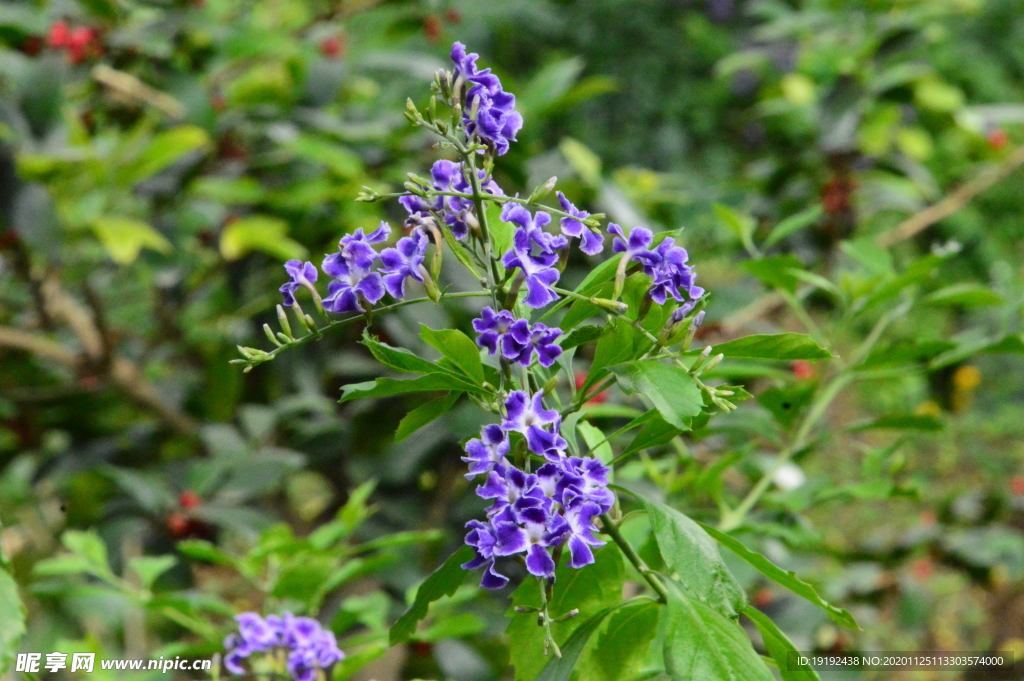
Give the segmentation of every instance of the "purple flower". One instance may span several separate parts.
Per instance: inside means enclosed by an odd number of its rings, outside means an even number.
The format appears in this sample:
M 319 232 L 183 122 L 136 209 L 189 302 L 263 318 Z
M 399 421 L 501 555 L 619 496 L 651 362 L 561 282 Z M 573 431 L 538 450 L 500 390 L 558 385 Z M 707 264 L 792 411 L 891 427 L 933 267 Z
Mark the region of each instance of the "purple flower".
M 402 237 L 394 247 L 384 249 L 381 254 L 382 266 L 379 271 L 383 274 L 383 283 L 388 292 L 395 298 L 404 298 L 405 294 L 404 288 L 406 279 L 410 277 L 420 282 L 424 281 L 422 264 L 425 258 L 429 240 L 426 234 L 420 229 L 415 229 L 410 236 Z
M 560 501 L 565 505 L 570 505 L 565 496 L 570 490 L 578 497 L 584 501 L 594 503 L 598 506 L 601 513 L 609 511 L 614 504 L 614 494 L 608 489 L 610 468 L 604 465 L 597 459 L 593 457 L 571 457 L 563 461 L 564 476 L 560 483 L 562 494 Z
M 572 498 L 567 500 L 563 515 L 565 525 L 562 529 L 570 551 L 569 567 L 578 569 L 594 562 L 594 558 L 591 548 L 602 546 L 606 543 L 593 537 L 593 518 L 601 513 L 599 506 L 592 502 L 586 501 L 572 494 Z M 567 492 L 565 496 L 569 497 L 571 493 Z
M 318 277 L 318 269 L 310 262 L 303 262 L 299 260 L 288 260 L 284 266 L 291 280 L 280 286 L 279 291 L 283 294 L 284 300 L 284 304 L 290 306 L 295 304 L 294 293 L 301 287 L 307 287 L 312 288 Z
M 612 243 L 614 253 L 624 253 L 624 260 L 637 259 L 638 255 L 645 254 L 653 239 L 653 233 L 648 229 L 641 227 L 634 227 L 627 238 L 619 224 L 609 223 L 607 231 L 615 236 Z
M 577 208 L 559 191 L 557 197 L 564 211 L 574 217 L 562 217 L 560 221 L 562 233 L 570 237 L 582 238 L 580 247 L 583 252 L 593 256 L 603 251 L 604 237 L 599 231 L 591 229 L 580 220 L 587 218 L 590 214 Z
M 435 196 L 429 200 L 415 195 L 406 195 L 399 198 L 399 203 L 406 209 L 410 216 L 409 222 L 416 224 L 432 218 L 432 213 L 438 216 L 457 239 L 464 239 L 469 231 L 467 216 L 474 208 L 471 200 L 455 196 Z M 431 170 L 432 186 L 435 191 L 472 194 L 472 186 L 465 174 L 462 164 L 443 159 L 435 162 Z M 495 195 L 505 195 L 497 184 L 488 177 L 485 170 L 477 170 L 483 192 Z
M 486 566 L 481 584 L 482 588 L 495 589 L 503 588 L 509 579 L 494 570 L 494 549 L 497 542 L 496 531 L 490 523 L 486 523 L 476 520 L 470 520 L 466 526 L 470 530 L 465 539 L 466 544 L 473 548 L 476 552 L 474 559 L 462 565 L 462 569 L 471 570 Z
M 553 577 L 556 565 L 550 554 L 546 549 L 557 544 L 561 538 L 561 533 L 553 530 L 553 525 L 561 525 L 552 522 L 559 518 L 538 507 L 532 507 L 522 511 L 519 523 L 503 521 L 495 524 L 497 539 L 495 555 L 509 555 L 526 552 L 526 567 L 531 574 L 541 577 Z
M 333 633 L 323 629 L 317 620 L 306 617 L 295 617 L 290 612 L 281 617 L 270 615 L 265 620 L 255 613 L 250 612 L 237 615 L 239 631 L 228 636 L 225 640 L 226 655 L 224 659 L 226 668 L 234 674 L 247 674 L 242 662 L 253 653 L 269 652 L 275 649 L 283 649 L 288 652 L 287 663 L 289 672 L 295 681 L 313 681 L 318 669 L 325 669 L 344 658 L 344 654 L 338 647 Z
M 530 398 L 525 392 L 517 390 L 511 392 L 505 403 L 507 417 L 500 426 L 505 430 L 520 432 L 526 436 L 527 444 L 530 450 L 551 460 L 559 460 L 568 444 L 559 434 L 561 419 L 557 411 L 544 409 L 542 400 L 544 391 L 539 391 Z
M 564 235 L 554 236 L 543 231 L 543 227 L 551 221 L 550 214 L 539 211 L 533 217 L 523 205 L 508 202 L 502 210 L 501 217 L 503 221 L 518 225 L 513 238 L 512 248 L 503 255 L 502 263 L 506 268 L 519 267 L 525 275 L 528 294 L 523 300 L 526 305 L 533 308 L 540 308 L 558 299 L 553 287 L 558 280 L 561 273 L 554 267 L 560 257 L 557 251 L 567 246 L 567 240 Z
M 324 258 L 322 270 L 333 279 L 328 286 L 328 295 L 323 302 L 325 309 L 334 313 L 357 312 L 363 310 L 360 295 L 370 303 L 377 303 L 383 296 L 385 291 L 380 273 L 371 272 L 372 265 L 380 256 L 371 245 L 386 239 L 390 233 L 390 226 L 382 221 L 378 229 L 368 235 L 364 234 L 361 228 L 341 239 L 339 251 Z
M 480 438 L 474 438 L 468 441 L 465 447 L 466 456 L 461 459 L 471 465 L 466 477 L 471 478 L 481 474 L 487 474 L 496 469 L 503 468 L 506 462 L 505 457 L 509 451 L 510 445 L 507 435 L 496 423 L 482 427 Z
M 524 348 L 508 333 L 516 320 L 511 311 L 503 310 L 497 313 L 489 306 L 482 309 L 480 318 L 474 319 L 472 323 L 474 330 L 478 333 L 477 344 L 481 347 L 487 349 L 490 355 L 495 355 L 500 348 L 503 356 L 509 359 L 516 359 Z
M 673 238 L 667 237 L 654 249 L 638 253 L 635 258 L 644 264 L 645 273 L 654 279 L 650 291 L 652 299 L 660 304 L 664 304 L 669 295 L 678 301 L 695 301 L 704 294 L 704 289 L 695 285 L 696 273 L 687 265 L 688 253 L 684 248 L 675 245 Z
M 549 328 L 545 324 L 538 322 L 531 327 L 526 320 L 520 319 L 511 326 L 507 335 L 510 347 L 519 348 L 518 355 L 509 358 L 513 359 L 523 366 L 529 367 L 532 363 L 534 356 L 538 357 L 539 363 L 546 368 L 551 367 L 563 353 L 562 348 L 554 342 L 562 333 L 561 328 Z
M 492 519 L 501 517 L 515 520 L 519 512 L 526 508 L 536 506 L 544 502 L 545 498 L 541 490 L 537 489 L 537 475 L 528 474 L 513 466 L 508 465 L 491 471 L 484 484 L 477 487 L 476 494 L 484 499 L 493 499 L 494 503 L 488 510 L 488 517 Z
M 452 47 L 451 58 L 455 66 L 456 83 L 462 82 L 467 88 L 463 115 L 467 131 L 471 135 L 475 135 L 493 146 L 497 155 L 503 155 L 509 150 L 509 141 L 515 141 L 515 136 L 522 127 L 523 121 L 521 114 L 515 111 L 515 96 L 504 91 L 498 78 L 488 69 L 479 70 L 476 65 L 477 53 L 467 54 L 463 44 L 457 41 Z

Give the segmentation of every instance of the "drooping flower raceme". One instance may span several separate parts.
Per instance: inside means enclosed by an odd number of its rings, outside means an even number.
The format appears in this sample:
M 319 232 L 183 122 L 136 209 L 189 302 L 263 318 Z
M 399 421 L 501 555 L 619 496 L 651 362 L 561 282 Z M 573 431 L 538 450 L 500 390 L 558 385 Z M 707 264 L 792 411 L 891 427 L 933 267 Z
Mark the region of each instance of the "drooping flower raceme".
M 246 659 L 255 654 L 261 653 L 273 656 L 279 651 L 285 651 L 287 671 L 295 681 L 313 681 L 319 669 L 325 670 L 345 657 L 344 653 L 339 649 L 333 632 L 323 629 L 317 620 L 306 617 L 296 617 L 287 612 L 282 616 L 270 615 L 264 619 L 252 611 L 235 616 L 240 630 L 227 636 L 224 643 L 227 652 L 224 659 L 225 667 L 234 674 L 240 675 L 249 673 L 244 664 Z
M 384 296 L 385 290 L 381 276 L 378 272 L 371 271 L 376 260 L 381 258 L 372 245 L 384 241 L 390 234 L 390 226 L 383 220 L 377 230 L 365 235 L 361 228 L 341 239 L 339 251 L 325 257 L 322 266 L 323 272 L 334 279 L 328 284 L 328 295 L 323 302 L 325 309 L 331 312 L 338 313 L 363 311 L 360 295 L 371 304 L 378 302 Z
M 539 308 L 555 301 L 558 297 L 552 286 L 559 281 L 560 271 L 553 266 L 558 262 L 560 250 L 569 245 L 566 237 L 562 235 L 555 236 L 544 231 L 543 227 L 552 221 L 550 215 L 539 210 L 534 216 L 522 205 L 515 203 L 507 203 L 502 210 L 501 219 L 517 226 L 513 239 L 512 247 L 503 255 L 502 264 L 507 268 L 515 267 L 522 270 L 528 294 L 522 301 L 531 308 Z
M 409 213 L 411 223 L 415 224 L 432 218 L 432 213 L 438 215 L 456 239 L 464 239 L 469 233 L 468 217 L 473 209 L 473 201 L 462 197 L 439 195 L 430 200 L 414 195 L 407 195 L 399 198 L 399 202 Z M 456 192 L 464 194 L 472 194 L 472 185 L 466 176 L 463 164 L 443 159 L 435 162 L 431 170 L 432 189 L 439 192 Z M 481 189 L 486 194 L 504 196 L 504 192 L 484 170 L 477 170 Z
M 687 265 L 688 254 L 684 247 L 676 246 L 672 237 L 666 237 L 656 248 L 638 253 L 636 257 L 644 266 L 645 273 L 653 278 L 650 294 L 653 300 L 662 305 L 669 296 L 681 302 L 698 300 L 704 293 L 704 289 L 695 284 L 696 274 L 691 267 Z
M 307 287 L 313 290 L 313 286 L 318 278 L 318 269 L 310 262 L 303 262 L 299 260 L 290 260 L 285 263 L 285 269 L 291 279 L 278 289 L 283 295 L 285 305 L 291 306 L 295 304 L 294 294 L 300 287 Z
M 478 54 L 467 53 L 463 43 L 457 42 L 452 46 L 451 59 L 455 65 L 456 89 L 466 87 L 463 115 L 467 131 L 493 146 L 495 155 L 504 155 L 523 124 L 522 116 L 515 109 L 515 96 L 504 91 L 498 78 L 488 69 L 478 69 L 476 65 Z
M 488 306 L 481 311 L 481 317 L 472 321 L 473 327 L 478 334 L 477 345 L 488 350 L 492 356 L 500 352 L 502 357 L 528 367 L 537 359 L 542 366 L 551 367 L 562 353 L 562 348 L 555 342 L 562 332 L 557 328 L 550 328 L 539 322 L 532 325 L 525 319 L 516 319 L 510 311 L 504 310 L 496 313 Z

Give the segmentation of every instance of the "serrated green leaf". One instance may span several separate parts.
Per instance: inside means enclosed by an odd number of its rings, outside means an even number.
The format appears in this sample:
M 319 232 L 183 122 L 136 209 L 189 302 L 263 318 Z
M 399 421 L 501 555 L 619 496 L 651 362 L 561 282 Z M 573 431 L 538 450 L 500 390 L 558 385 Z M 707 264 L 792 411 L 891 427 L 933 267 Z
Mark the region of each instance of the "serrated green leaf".
M 281 567 L 269 593 L 276 598 L 295 600 L 308 605 L 320 591 L 321 587 L 337 569 L 337 559 L 332 555 L 308 552 L 302 552 L 289 557 Z
M 143 556 L 132 559 L 128 564 L 129 568 L 138 575 L 142 584 L 145 588 L 149 589 L 159 577 L 177 563 L 177 559 L 171 555 L 165 555 L 163 556 Z
M 62 544 L 76 556 L 80 557 L 89 565 L 90 569 L 105 573 L 110 573 L 107 550 L 105 543 L 94 531 L 66 530 L 62 536 Z
M 240 560 L 229 554 L 210 542 L 203 540 L 185 540 L 178 543 L 176 547 L 178 551 L 187 557 L 196 560 L 238 568 L 240 564 Z
M 794 333 L 764 335 L 752 335 L 712 346 L 711 355 L 723 354 L 731 358 L 789 360 L 811 360 L 830 359 L 835 357 L 829 351 L 823 348 L 808 335 Z M 691 350 L 685 354 L 692 355 L 699 354 L 700 350 Z
M 580 610 L 577 616 L 552 625 L 552 633 L 558 646 L 565 645 L 574 631 L 599 612 L 620 604 L 625 573 L 621 553 L 615 545 L 608 545 L 595 551 L 595 563 L 578 570 L 568 567 L 568 551 L 557 569 L 553 597 L 549 605 L 549 611 L 554 618 L 574 609 Z M 513 618 L 506 633 L 512 648 L 519 653 L 513 658 L 516 681 L 534 681 L 548 661 L 543 655 L 544 631 L 537 625 L 536 614 L 518 613 L 510 609 L 508 616 Z M 512 597 L 512 606 L 539 607 L 541 603 L 536 579 L 528 578 L 523 581 Z
M 449 411 L 462 394 L 461 392 L 453 392 L 446 396 L 432 400 L 417 407 L 404 416 L 397 427 L 394 441 L 399 442 L 407 438 L 415 432 Z
M 689 595 L 712 608 L 725 617 L 735 618 L 746 603 L 746 595 L 722 559 L 715 542 L 701 526 L 682 513 L 666 505 L 641 497 L 641 502 L 650 519 L 652 531 L 666 566 L 681 583 Z
M 552 656 L 537 677 L 537 681 L 569 681 L 577 662 L 591 637 L 598 629 L 605 619 L 615 608 L 601 610 L 575 629 L 561 648 L 559 657 Z
M 484 373 L 480 353 L 480 348 L 462 331 L 455 329 L 447 329 L 435 330 L 420 324 L 420 337 L 444 356 L 453 362 L 456 367 L 478 385 L 484 382 Z
M 762 555 L 751 550 L 733 537 L 705 524 L 700 524 L 706 533 L 722 544 L 738 557 L 745 561 L 767 577 L 824 610 L 833 621 L 842 626 L 860 630 L 849 611 L 834 606 L 822 599 L 813 586 L 799 578 L 794 572 L 783 570 Z
M 795 659 L 798 653 L 788 638 L 775 624 L 770 618 L 756 609 L 748 605 L 744 613 L 755 625 L 761 634 L 765 647 L 772 658 L 776 663 L 783 681 L 821 681 L 814 669 L 806 665 L 794 664 L 797 669 L 791 669 L 790 657 L 794 658 L 792 662 L 799 662 Z
M 667 581 L 668 600 L 665 615 L 667 622 L 664 652 L 666 671 L 673 681 L 717 680 L 743 681 L 773 681 L 773 676 L 757 654 L 745 632 L 737 621 L 727 618 L 704 602 L 688 596 L 673 581 Z
M 464 582 L 469 574 L 467 570 L 462 569 L 461 565 L 468 562 L 474 557 L 475 553 L 471 547 L 463 545 L 453 554 L 419 586 L 411 606 L 390 629 L 389 638 L 391 646 L 405 642 L 414 634 L 417 624 L 427 616 L 428 606 L 433 602 L 443 597 L 452 595 Z
M 18 648 L 20 643 L 26 632 L 26 616 L 25 609 L 18 592 L 17 584 L 13 578 L 6 569 L 0 568 L 0 674 L 5 673 Z
M 689 430 L 691 418 L 700 414 L 703 408 L 703 394 L 691 375 L 679 366 L 666 364 L 656 360 L 641 360 L 619 364 L 609 368 L 616 375 L 620 386 L 627 394 L 641 393 L 647 397 L 665 421 L 679 430 Z
M 89 573 L 93 573 L 93 568 L 90 563 L 80 556 L 70 555 L 64 555 L 42 560 L 34 564 L 33 569 L 33 575 L 38 576 L 56 576 Z
M 614 460 L 618 462 L 639 451 L 665 444 L 684 431 L 668 423 L 658 414 L 657 410 L 651 410 L 643 416 L 646 420 L 638 433 L 626 448 Z

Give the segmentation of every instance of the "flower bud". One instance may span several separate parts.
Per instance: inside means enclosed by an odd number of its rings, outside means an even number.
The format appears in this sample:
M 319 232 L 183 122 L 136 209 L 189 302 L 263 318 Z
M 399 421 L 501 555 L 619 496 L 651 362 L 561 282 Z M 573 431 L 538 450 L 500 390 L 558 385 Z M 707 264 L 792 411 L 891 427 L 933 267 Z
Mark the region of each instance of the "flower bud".
M 628 306 L 625 302 L 601 298 L 591 297 L 588 302 L 596 305 L 617 315 L 625 314 L 628 310 Z
M 533 203 L 550 193 L 554 188 L 557 182 L 557 177 L 553 176 L 542 185 L 538 186 L 533 192 L 528 199 L 528 202 Z
M 264 333 L 271 342 L 273 344 L 280 347 L 283 343 L 278 340 L 275 336 L 269 324 L 265 323 L 264 322 L 263 327 Z
M 559 381 L 559 374 L 555 373 L 545 384 L 543 390 L 545 395 L 553 393 L 556 389 L 558 385 Z
M 291 338 L 294 337 L 284 308 L 280 303 L 276 307 L 277 315 L 280 327 L 285 334 Z

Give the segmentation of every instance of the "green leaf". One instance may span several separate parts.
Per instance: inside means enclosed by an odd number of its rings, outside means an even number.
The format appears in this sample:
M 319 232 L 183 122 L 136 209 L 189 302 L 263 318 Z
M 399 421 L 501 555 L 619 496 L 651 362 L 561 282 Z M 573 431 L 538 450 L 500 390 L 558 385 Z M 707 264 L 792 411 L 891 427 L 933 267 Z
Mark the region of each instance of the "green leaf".
M 223 230 L 220 240 L 220 252 L 226 260 L 235 260 L 255 250 L 261 251 L 283 260 L 304 258 L 308 253 L 302 245 L 288 237 L 288 225 L 284 220 L 275 217 L 255 215 L 239 219 L 231 223 Z
M 478 385 L 483 383 L 485 379 L 480 353 L 480 348 L 462 331 L 455 329 L 447 329 L 435 330 L 421 324 L 420 329 L 420 337 L 444 356 L 450 360 L 464 373 Z
M 764 243 L 765 249 L 798 231 L 807 227 L 815 223 L 824 213 L 822 206 L 816 203 L 814 206 L 784 219 L 777 224 L 766 239 Z
M 62 544 L 76 556 L 82 558 L 92 571 L 101 573 L 110 574 L 110 570 L 106 546 L 102 539 L 93 531 L 88 532 L 75 530 L 66 530 L 62 536 Z
M 325 137 L 303 134 L 284 145 L 286 149 L 301 157 L 325 166 L 334 174 L 342 179 L 352 179 L 362 174 L 363 166 L 361 159 L 357 154 Z
M 786 428 L 790 428 L 800 416 L 813 398 L 816 387 L 816 382 L 805 380 L 781 387 L 771 387 L 762 392 L 757 398 L 759 404 L 769 410 L 779 423 Z
M 665 564 L 692 596 L 728 618 L 736 618 L 746 602 L 746 596 L 722 559 L 715 542 L 700 525 L 675 509 L 660 503 L 641 498 L 642 503 L 650 519 L 652 531 Z
M 397 427 L 394 441 L 399 442 L 407 438 L 415 432 L 449 411 L 461 395 L 461 392 L 453 392 L 446 396 L 429 401 L 417 407 L 404 416 Z
M 196 560 L 238 568 L 240 565 L 240 560 L 229 554 L 210 542 L 203 540 L 185 540 L 178 543 L 176 547 L 178 551 L 187 557 Z
M 746 249 L 753 250 L 753 245 L 752 236 L 756 226 L 756 221 L 749 215 L 740 213 L 733 208 L 720 204 L 713 204 L 713 211 L 718 220 L 728 228 L 741 242 Z
M 517 96 L 517 106 L 521 107 L 525 115 L 542 115 L 561 98 L 568 92 L 577 79 L 584 66 L 583 60 L 578 55 L 549 63 L 537 71 Z
M 573 609 L 580 610 L 577 616 L 552 625 L 552 633 L 558 646 L 565 646 L 573 632 L 602 610 L 618 605 L 622 599 L 622 588 L 625 576 L 621 552 L 612 544 L 594 551 L 596 562 L 581 569 L 568 568 L 568 551 L 556 571 L 556 582 L 549 610 L 553 617 L 562 615 Z M 536 615 L 510 610 L 508 616 L 512 618 L 507 633 L 511 648 L 519 653 L 513 657 L 516 681 L 534 681 L 548 662 L 543 653 L 544 630 L 537 625 Z M 512 606 L 540 607 L 541 603 L 536 579 L 527 578 L 512 595 Z
M 640 393 L 646 396 L 667 423 L 681 430 L 689 430 L 691 418 L 701 413 L 703 406 L 703 399 L 701 391 L 691 375 L 679 366 L 666 364 L 656 360 L 629 361 L 609 368 L 616 374 L 620 387 L 628 394 Z
M 761 634 L 765 647 L 772 658 L 776 663 L 783 681 L 821 681 L 814 669 L 806 665 L 794 664 L 798 669 L 791 669 L 790 656 L 796 664 L 798 652 L 786 636 L 769 617 L 749 605 L 744 611 L 745 615 L 753 622 Z
M 803 269 L 802 263 L 794 256 L 786 254 L 754 260 L 750 260 L 743 263 L 743 267 L 768 288 L 777 288 L 793 293 L 800 280 L 792 272 Z
M 209 144 L 209 137 L 203 129 L 192 125 L 181 125 L 156 135 L 145 149 L 139 155 L 133 163 L 121 169 L 118 175 L 120 181 L 133 184 L 141 182 L 162 171 L 188 154 Z
M 464 545 L 453 554 L 418 587 L 413 603 L 409 608 L 390 629 L 389 639 L 391 646 L 406 642 L 414 634 L 417 624 L 427 616 L 428 606 L 433 602 L 443 597 L 452 595 L 464 582 L 470 572 L 462 569 L 461 565 L 471 560 L 476 554 L 471 547 Z
M 139 220 L 119 217 L 103 217 L 91 222 L 91 228 L 116 263 L 127 264 L 136 260 L 141 250 L 145 248 L 166 254 L 173 250 L 171 243 L 151 226 Z
M 597 630 L 611 612 L 617 608 L 613 607 L 602 610 L 578 627 L 560 649 L 561 657 L 552 656 L 536 678 L 539 681 L 568 681 L 578 661 L 590 638 Z
M 812 360 L 829 359 L 835 357 L 807 335 L 794 333 L 765 335 L 751 335 L 713 346 L 711 355 L 723 354 L 731 358 L 789 360 Z M 687 354 L 692 355 L 699 354 L 700 350 L 691 350 Z
M 17 584 L 13 578 L 6 569 L 0 568 L 0 674 L 5 673 L 10 662 L 14 657 L 21 640 L 26 632 L 26 622 L 25 609 L 18 592 Z
M 608 326 L 587 325 L 576 328 L 558 343 L 564 350 L 568 350 L 584 344 L 598 340 L 609 330 Z
M 332 555 L 307 551 L 289 556 L 280 570 L 270 592 L 273 597 L 284 599 L 291 599 L 306 604 L 319 594 L 321 587 L 337 569 L 337 560 Z
M 398 371 L 410 373 L 428 374 L 439 373 L 437 364 L 423 358 L 404 348 L 394 347 L 382 342 L 365 330 L 361 343 L 369 349 L 374 358 L 383 364 Z
M 672 681 L 773 681 L 774 677 L 759 657 L 738 621 L 727 618 L 704 602 L 683 594 L 673 581 L 667 582 L 668 598 L 665 615 L 667 624 L 664 651 L 666 671 Z
M 864 423 L 851 426 L 848 430 L 855 431 L 874 429 L 896 429 L 917 430 L 929 432 L 934 432 L 942 430 L 944 425 L 941 420 L 931 415 L 911 414 L 892 414 Z
M 610 443 L 600 429 L 586 422 L 578 422 L 577 429 L 590 449 L 590 454 L 598 459 L 606 465 L 610 463 L 613 457 L 613 451 Z
M 486 278 L 481 275 L 474 265 L 470 252 L 460 243 L 455 238 L 451 233 L 451 229 L 442 229 L 441 231 L 445 242 L 460 263 L 469 270 L 476 280 L 485 280 Z M 502 255 L 502 252 L 497 255 Z
M 717 541 L 725 546 L 733 553 L 767 577 L 824 610 L 833 621 L 842 626 L 854 629 L 860 629 L 848 611 L 832 605 L 822 599 L 813 586 L 799 578 L 794 572 L 783 570 L 762 555 L 750 550 L 737 539 L 705 524 L 701 524 L 704 530 Z
M 128 565 L 139 577 L 144 587 L 150 589 L 154 583 L 161 575 L 174 566 L 177 562 L 177 558 L 171 555 L 165 555 L 161 556 L 144 556 L 135 558 L 129 561 Z
M 600 158 L 584 144 L 570 137 L 566 137 L 559 143 L 559 148 L 568 163 L 590 187 L 599 187 L 601 183 L 602 164 Z
M 338 401 L 342 403 L 356 399 L 372 397 L 387 397 L 417 392 L 438 391 L 450 391 L 454 390 L 478 393 L 483 392 L 481 388 L 448 373 L 433 373 L 409 380 L 400 380 L 388 378 L 381 378 L 371 381 L 347 385 L 342 387 L 342 396 Z
M 1003 304 L 1006 300 L 1001 296 L 983 285 L 971 283 L 962 283 L 943 288 L 923 298 L 923 302 L 930 305 L 945 306 L 978 307 Z
M 579 672 L 578 678 L 584 681 L 615 681 L 637 678 L 645 665 L 651 644 L 656 637 L 659 617 L 662 607 L 655 601 L 644 598 L 638 598 L 624 603 L 610 614 L 598 634 L 596 641 L 577 664 Z
M 657 410 L 652 410 L 638 418 L 645 419 L 644 424 L 631 442 L 619 455 L 614 461 L 618 462 L 635 453 L 648 448 L 660 446 L 669 442 L 683 431 L 668 423 L 658 414 Z

